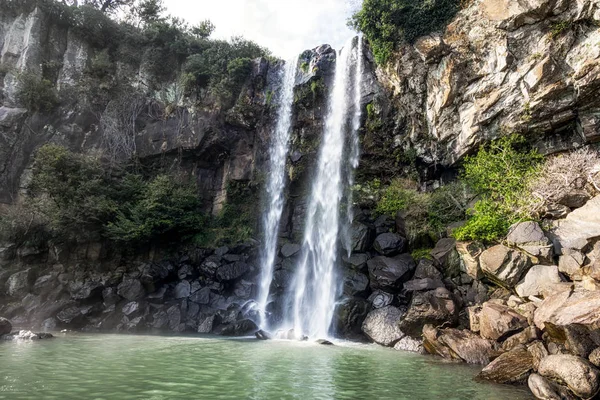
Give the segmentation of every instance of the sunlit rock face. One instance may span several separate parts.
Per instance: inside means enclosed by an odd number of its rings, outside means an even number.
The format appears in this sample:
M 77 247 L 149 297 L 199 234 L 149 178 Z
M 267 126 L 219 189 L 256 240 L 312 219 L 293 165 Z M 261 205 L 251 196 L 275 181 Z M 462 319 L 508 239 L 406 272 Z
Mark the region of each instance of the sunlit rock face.
M 396 135 L 389 142 L 401 148 L 414 147 L 425 162 L 451 166 L 483 142 L 507 132 L 522 132 L 544 152 L 556 152 L 598 140 L 600 136 L 599 112 L 600 102 L 592 93 L 597 91 L 600 80 L 598 72 L 600 57 L 598 22 L 600 14 L 597 2 L 592 0 L 570 1 L 543 0 L 511 1 L 484 0 L 474 2 L 471 6 L 461 11 L 444 32 L 421 38 L 413 45 L 401 45 L 393 61 L 378 70 L 378 77 L 391 94 L 391 111 L 386 113 L 385 101 L 381 102 L 381 118 L 389 124 L 384 132 Z

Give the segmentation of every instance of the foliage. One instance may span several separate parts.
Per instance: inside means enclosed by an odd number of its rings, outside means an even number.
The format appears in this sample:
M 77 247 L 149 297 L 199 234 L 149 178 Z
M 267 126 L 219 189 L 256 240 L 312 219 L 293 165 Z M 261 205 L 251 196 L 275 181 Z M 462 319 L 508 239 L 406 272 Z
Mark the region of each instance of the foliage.
M 417 261 L 422 259 L 433 260 L 433 258 L 431 254 L 432 248 L 418 248 L 420 249 L 416 249 L 411 252 L 411 256 Z
M 529 196 L 526 195 L 527 182 L 534 176 L 543 157 L 537 151 L 527 149 L 525 145 L 525 139 L 518 135 L 509 135 L 496 140 L 487 145 L 481 147 L 476 155 L 465 159 L 462 178 L 480 198 L 471 213 L 470 217 L 464 226 L 454 231 L 454 236 L 460 240 L 478 240 L 488 242 L 499 239 L 505 235 L 510 225 L 521 220 L 527 220 L 533 216 L 523 204 Z
M 202 39 L 206 39 L 211 36 L 215 29 L 215 27 L 213 23 L 209 20 L 205 20 L 194 26 L 191 30 L 191 34 L 192 34 L 197 37 Z
M 50 237 L 50 233 L 47 229 L 47 222 L 44 217 L 31 207 L 23 204 L 18 204 L 0 210 L 0 242 L 13 243 L 19 246 L 25 245 L 28 246 L 40 247 L 44 245 Z
M 572 22 L 567 20 L 563 20 L 565 21 L 560 21 L 555 23 L 551 25 L 550 36 L 553 39 L 557 39 L 560 35 L 571 27 Z
M 32 73 L 25 72 L 20 74 L 18 77 L 19 84 L 16 95 L 17 101 L 25 107 L 33 111 L 48 112 L 55 108 L 58 103 L 57 95 L 53 84 L 49 80 L 41 78 Z
M 45 219 L 52 236 L 63 241 L 75 241 L 97 239 L 103 236 L 118 242 L 147 242 L 168 236 L 170 240 L 177 240 L 196 233 L 203 228 L 203 219 L 195 185 L 185 183 L 167 175 L 159 175 L 152 179 L 146 179 L 139 174 L 125 173 L 114 174 L 102 165 L 99 159 L 91 156 L 75 154 L 60 146 L 46 145 L 38 150 L 33 166 L 31 183 L 29 187 L 29 203 L 34 211 Z
M 365 0 L 361 9 L 351 18 L 350 25 L 354 28 L 364 33 L 372 48 L 377 62 L 382 65 L 388 61 L 397 44 L 405 40 L 412 43 L 419 37 L 444 28 L 460 9 L 460 0 Z

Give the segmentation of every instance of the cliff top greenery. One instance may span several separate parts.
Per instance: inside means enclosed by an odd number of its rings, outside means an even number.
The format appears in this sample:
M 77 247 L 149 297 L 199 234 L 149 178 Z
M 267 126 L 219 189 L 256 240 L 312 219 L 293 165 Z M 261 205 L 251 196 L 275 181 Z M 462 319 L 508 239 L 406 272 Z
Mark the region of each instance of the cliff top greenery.
M 386 63 L 399 43 L 406 41 L 412 43 L 419 37 L 441 30 L 448 24 L 460 9 L 461 0 L 365 0 L 361 10 L 356 13 L 349 22 L 351 26 L 364 34 L 371 46 L 377 63 L 382 64 Z

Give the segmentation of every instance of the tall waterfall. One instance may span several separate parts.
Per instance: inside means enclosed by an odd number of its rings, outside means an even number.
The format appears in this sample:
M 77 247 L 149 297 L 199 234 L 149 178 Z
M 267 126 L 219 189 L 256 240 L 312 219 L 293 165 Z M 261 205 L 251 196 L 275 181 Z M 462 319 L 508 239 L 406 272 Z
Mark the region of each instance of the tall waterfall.
M 291 324 L 297 336 L 304 335 L 315 338 L 329 337 L 340 285 L 337 274 L 338 250 L 338 242 L 340 231 L 340 209 L 345 190 L 352 179 L 343 174 L 357 165 L 358 159 L 358 142 L 357 133 L 360 122 L 359 110 L 362 58 L 361 40 L 351 39 L 339 54 L 337 60 L 333 88 L 329 98 L 328 113 L 317 166 L 308 207 L 301 259 L 296 271 L 293 289 Z
M 292 117 L 292 108 L 294 96 L 294 86 L 296 77 L 298 58 L 286 62 L 283 72 L 281 89 L 277 98 L 279 106 L 276 125 L 270 148 L 269 173 L 266 187 L 267 195 L 267 207 L 264 217 L 263 224 L 265 237 L 262 252 L 262 265 L 257 305 L 260 317 L 260 326 L 267 330 L 266 310 L 269 298 L 269 291 L 273 276 L 273 271 L 277 248 L 279 228 L 284 204 L 285 174 L 286 163 L 289 147 L 289 142 Z

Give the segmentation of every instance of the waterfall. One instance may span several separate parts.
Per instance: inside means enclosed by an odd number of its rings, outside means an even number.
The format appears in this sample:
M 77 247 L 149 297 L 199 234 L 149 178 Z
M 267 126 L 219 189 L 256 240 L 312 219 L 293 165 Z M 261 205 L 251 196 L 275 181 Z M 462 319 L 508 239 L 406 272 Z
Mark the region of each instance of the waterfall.
M 337 274 L 338 250 L 338 237 L 340 233 L 340 209 L 343 196 L 353 178 L 343 176 L 346 171 L 356 167 L 358 160 L 358 142 L 357 133 L 360 122 L 360 106 L 352 114 L 351 110 L 360 100 L 360 84 L 362 64 L 361 40 L 351 39 L 337 57 L 333 88 L 329 99 L 328 112 L 315 175 L 308 207 L 301 257 L 295 276 L 291 302 L 292 308 L 291 322 L 296 336 L 306 335 L 315 338 L 325 338 L 329 336 L 339 290 L 339 282 Z M 346 143 L 350 144 L 350 156 L 346 154 Z
M 277 249 L 279 228 L 284 202 L 285 177 L 286 173 L 285 169 L 289 146 L 289 142 L 292 117 L 292 108 L 294 96 L 294 88 L 298 58 L 286 62 L 282 75 L 282 84 L 277 100 L 279 105 L 276 125 L 269 152 L 270 157 L 268 169 L 269 173 L 266 188 L 267 208 L 264 214 L 263 225 L 265 238 L 262 250 L 262 264 L 257 305 L 260 317 L 259 325 L 264 329 L 268 328 L 266 310 L 268 304 L 270 287 L 273 277 L 273 272 Z

